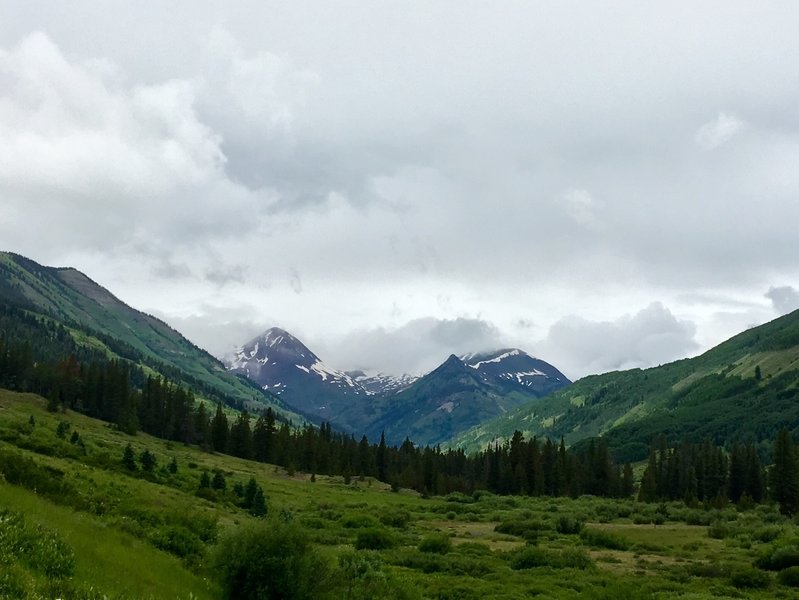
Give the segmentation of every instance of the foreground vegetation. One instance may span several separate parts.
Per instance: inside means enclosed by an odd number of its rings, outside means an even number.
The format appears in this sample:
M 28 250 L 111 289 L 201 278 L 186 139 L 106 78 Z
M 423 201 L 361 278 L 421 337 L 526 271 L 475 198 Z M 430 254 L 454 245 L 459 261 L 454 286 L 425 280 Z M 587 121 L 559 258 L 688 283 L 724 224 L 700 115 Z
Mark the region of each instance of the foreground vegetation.
M 658 598 L 798 597 L 799 530 L 793 520 L 780 514 L 778 507 L 673 502 L 643 503 L 625 499 L 496 496 L 486 491 L 426 498 L 405 489 L 395 490 L 371 478 L 351 479 L 298 473 L 139 434 L 134 437 L 78 413 L 49 413 L 43 398 L 0 390 L 0 598 L 212 598 L 235 597 L 352 598 Z M 266 514 L 253 508 L 252 498 L 262 490 Z

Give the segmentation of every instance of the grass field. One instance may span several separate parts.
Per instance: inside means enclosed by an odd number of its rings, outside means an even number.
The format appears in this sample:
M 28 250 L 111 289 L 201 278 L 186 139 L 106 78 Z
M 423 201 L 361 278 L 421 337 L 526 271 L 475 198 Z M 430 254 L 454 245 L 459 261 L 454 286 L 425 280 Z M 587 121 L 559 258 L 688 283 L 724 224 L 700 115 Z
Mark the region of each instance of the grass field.
M 250 514 L 233 488 L 252 479 L 265 490 L 270 518 L 297 523 L 306 531 L 314 546 L 331 564 L 356 550 L 411 597 L 444 599 L 589 598 L 798 598 L 799 590 L 780 583 L 788 578 L 754 566 L 761 557 L 779 555 L 779 568 L 799 563 L 799 528 L 767 504 L 750 509 L 688 507 L 680 503 L 653 505 L 594 498 L 538 498 L 451 494 L 445 498 L 425 498 L 405 490 L 393 493 L 387 485 L 368 479 L 344 483 L 343 478 L 289 474 L 276 467 L 205 452 L 143 435 L 127 436 L 83 415 L 46 413 L 44 399 L 0 390 L 0 474 L 0 512 L 24 519 L 26 546 L 5 544 L 23 527 L 0 517 L 0 598 L 219 598 L 222 594 L 209 558 L 227 533 L 252 527 L 261 520 Z M 120 460 L 128 443 L 138 457 L 145 449 L 156 456 L 154 472 L 129 471 Z M 197 491 L 203 472 L 224 478 L 226 489 Z M 73 566 L 59 566 L 60 556 L 74 556 Z M 177 468 L 173 474 L 167 467 L 174 458 Z

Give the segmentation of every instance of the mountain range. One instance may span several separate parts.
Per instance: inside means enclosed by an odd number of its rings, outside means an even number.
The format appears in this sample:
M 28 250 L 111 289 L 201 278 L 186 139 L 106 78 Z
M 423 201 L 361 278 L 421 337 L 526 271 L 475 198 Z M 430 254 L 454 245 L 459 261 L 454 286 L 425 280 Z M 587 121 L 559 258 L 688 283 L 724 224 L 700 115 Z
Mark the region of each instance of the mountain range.
M 264 389 L 278 395 L 289 406 L 316 421 L 327 421 L 348 432 L 374 440 L 385 434 L 387 442 L 399 444 L 407 437 L 420 444 L 437 444 L 482 421 L 503 413 L 532 398 L 537 398 L 569 384 L 569 380 L 553 366 L 518 349 L 505 349 L 489 353 L 472 353 L 462 357 L 450 356 L 442 365 L 422 377 L 408 375 L 392 376 L 381 374 L 368 375 L 362 371 L 342 371 L 329 366 L 297 338 L 284 330 L 274 327 L 240 347 L 227 361 L 228 368 L 235 373 L 246 376 Z
M 341 431 L 375 440 L 383 433 L 390 444 L 400 444 L 408 437 L 416 444 L 450 446 L 472 451 L 495 442 L 507 442 L 516 430 L 529 437 L 564 438 L 567 445 L 576 446 L 602 435 L 619 461 L 641 460 L 657 435 L 668 444 L 709 439 L 714 443 L 754 442 L 764 454 L 778 429 L 785 427 L 799 434 L 799 311 L 744 332 L 697 357 L 656 367 L 593 375 L 572 383 L 553 366 L 515 348 L 451 357 L 421 378 L 339 370 L 328 365 L 290 333 L 274 328 L 242 346 L 225 365 L 158 319 L 136 310 L 75 269 L 47 267 L 13 253 L 0 253 L 0 331 L 6 343 L 28 344 L 34 352 L 59 360 L 69 353 L 79 353 L 79 359 L 117 358 L 137 365 L 145 375 L 160 375 L 193 391 L 199 398 L 257 412 L 271 406 L 281 418 L 295 423 L 328 421 Z

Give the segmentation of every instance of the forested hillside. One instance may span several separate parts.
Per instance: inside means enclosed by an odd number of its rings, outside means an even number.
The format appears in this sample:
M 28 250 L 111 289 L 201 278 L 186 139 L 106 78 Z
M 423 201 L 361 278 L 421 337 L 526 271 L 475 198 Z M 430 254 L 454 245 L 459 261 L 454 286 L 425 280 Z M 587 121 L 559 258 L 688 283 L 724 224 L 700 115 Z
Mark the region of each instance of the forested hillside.
M 564 437 L 569 446 L 599 435 L 606 440 L 617 460 L 645 460 L 651 441 L 662 434 L 670 445 L 688 442 L 700 443 L 707 437 L 715 444 L 728 446 L 734 442 L 753 443 L 763 455 L 779 429 L 786 428 L 795 435 L 799 429 L 799 311 L 739 334 L 700 356 L 645 370 L 639 369 L 586 377 L 539 401 L 528 403 L 496 419 L 477 426 L 451 441 L 457 448 L 476 449 L 497 440 L 507 440 L 517 429 L 527 436 Z

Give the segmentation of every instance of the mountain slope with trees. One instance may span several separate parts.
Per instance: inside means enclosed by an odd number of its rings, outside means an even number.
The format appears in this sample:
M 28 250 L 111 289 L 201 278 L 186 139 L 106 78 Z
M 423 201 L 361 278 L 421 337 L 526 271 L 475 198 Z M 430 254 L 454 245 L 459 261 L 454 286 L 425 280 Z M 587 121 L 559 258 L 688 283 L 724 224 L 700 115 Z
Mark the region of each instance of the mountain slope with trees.
M 75 269 L 46 267 L 24 257 L 10 253 L 0 253 L 0 334 L 6 347 L 25 348 L 31 361 L 50 361 L 56 363 L 71 356 L 77 357 L 84 363 L 121 360 L 149 375 L 159 375 L 190 389 L 199 396 L 240 409 L 261 410 L 271 405 L 280 415 L 302 421 L 301 417 L 286 408 L 279 398 L 260 389 L 248 380 L 229 373 L 221 362 L 192 343 L 162 321 L 132 308 Z
M 670 446 L 685 442 L 701 443 L 706 436 L 717 444 L 754 443 L 762 454 L 779 429 L 785 427 L 795 436 L 799 431 L 799 310 L 740 334 L 699 356 L 648 369 L 637 369 L 586 377 L 540 400 L 525 404 L 507 414 L 477 426 L 450 441 L 456 447 L 475 449 L 498 440 L 508 440 L 517 429 L 527 436 L 565 437 L 567 444 L 578 444 L 583 440 L 602 435 L 620 461 L 646 459 L 651 440 L 663 434 Z

